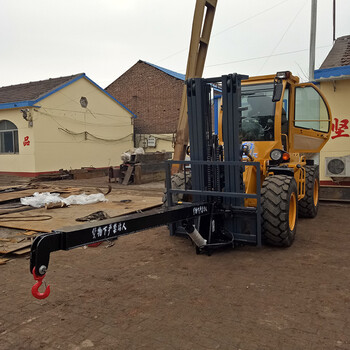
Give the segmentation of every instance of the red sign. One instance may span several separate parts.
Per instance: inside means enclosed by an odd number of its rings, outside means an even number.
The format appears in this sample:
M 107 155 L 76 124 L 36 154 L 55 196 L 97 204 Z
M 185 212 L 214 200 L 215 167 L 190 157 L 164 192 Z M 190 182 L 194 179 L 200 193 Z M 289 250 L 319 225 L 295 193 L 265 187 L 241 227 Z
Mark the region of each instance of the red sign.
M 336 134 L 330 138 L 334 139 L 340 137 L 350 137 L 349 133 L 345 131 L 349 129 L 348 124 L 349 124 L 349 120 L 347 119 L 343 119 L 339 121 L 339 119 L 338 118 L 334 118 L 334 122 L 332 124 L 332 132 L 334 132 Z
M 30 143 L 29 136 L 25 136 L 27 137 L 24 137 L 23 145 L 26 146 L 30 146 Z

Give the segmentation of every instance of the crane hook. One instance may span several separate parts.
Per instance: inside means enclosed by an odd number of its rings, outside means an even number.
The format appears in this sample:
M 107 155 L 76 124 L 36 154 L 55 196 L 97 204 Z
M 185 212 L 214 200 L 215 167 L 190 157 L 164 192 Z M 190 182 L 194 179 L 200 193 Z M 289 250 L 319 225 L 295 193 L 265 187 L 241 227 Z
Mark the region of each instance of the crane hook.
M 35 298 L 40 299 L 44 299 L 48 297 L 50 293 L 50 286 L 48 285 L 45 290 L 44 293 L 40 293 L 38 290 L 41 285 L 42 285 L 42 281 L 46 274 L 45 274 L 41 276 L 37 276 L 35 272 L 35 266 L 32 271 L 34 279 L 37 281 L 33 286 L 32 289 L 32 294 Z

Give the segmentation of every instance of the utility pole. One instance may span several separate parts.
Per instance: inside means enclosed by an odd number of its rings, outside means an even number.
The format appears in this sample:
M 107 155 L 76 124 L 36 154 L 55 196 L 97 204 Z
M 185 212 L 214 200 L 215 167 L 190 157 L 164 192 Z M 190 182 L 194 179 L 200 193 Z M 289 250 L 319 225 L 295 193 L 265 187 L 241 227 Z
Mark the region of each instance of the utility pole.
M 309 63 L 309 81 L 313 81 L 314 79 L 315 59 L 315 55 L 316 35 L 316 29 L 317 9 L 317 0 L 312 0 L 311 7 L 311 23 L 310 38 L 310 42 Z
M 309 80 L 310 82 L 314 80 L 315 58 L 316 35 L 316 30 L 317 8 L 317 0 L 310 0 L 312 1 L 311 6 L 311 23 L 310 38 L 310 42 L 309 63 Z M 320 153 L 315 153 L 312 158 L 314 160 L 315 164 L 320 164 Z
M 335 43 L 336 37 L 336 0 L 333 0 L 333 44 Z

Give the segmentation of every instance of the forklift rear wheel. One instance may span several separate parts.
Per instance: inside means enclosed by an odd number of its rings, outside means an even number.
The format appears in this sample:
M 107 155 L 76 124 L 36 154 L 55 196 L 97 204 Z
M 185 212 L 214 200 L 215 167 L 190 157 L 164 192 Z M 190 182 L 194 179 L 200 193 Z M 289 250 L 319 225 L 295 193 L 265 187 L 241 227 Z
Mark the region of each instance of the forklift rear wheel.
M 262 218 L 262 232 L 264 240 L 267 243 L 276 246 L 287 247 L 291 246 L 294 240 L 296 231 L 296 226 L 298 214 L 297 205 L 297 185 L 294 178 L 286 175 L 273 175 L 266 178 L 263 184 L 261 192 Z
M 171 177 L 171 185 L 172 189 L 179 189 L 183 190 L 192 188 L 191 178 L 191 174 L 186 173 L 186 180 L 184 174 L 185 173 L 182 172 L 174 174 Z M 188 201 L 189 199 L 184 194 L 180 193 L 174 193 L 172 196 L 173 205 L 180 201 Z M 167 194 L 165 190 L 165 193 L 163 197 L 163 204 L 164 206 L 168 206 L 167 199 Z
M 298 212 L 301 217 L 308 218 L 312 218 L 316 217 L 318 211 L 319 203 L 319 169 L 318 165 L 306 165 L 305 168 L 305 197 L 299 201 L 299 207 Z

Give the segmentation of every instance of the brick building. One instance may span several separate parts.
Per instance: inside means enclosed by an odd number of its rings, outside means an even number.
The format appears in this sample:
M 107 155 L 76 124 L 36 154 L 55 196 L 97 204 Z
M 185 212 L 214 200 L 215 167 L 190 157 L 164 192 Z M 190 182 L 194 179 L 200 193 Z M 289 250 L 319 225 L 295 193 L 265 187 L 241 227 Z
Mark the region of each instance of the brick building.
M 171 71 L 144 61 L 140 60 L 106 88 L 107 92 L 114 97 L 134 113 L 137 117 L 134 121 L 135 143 L 135 147 L 145 147 L 147 151 L 163 150 L 172 151 L 174 135 L 176 131 L 180 108 L 185 75 Z

